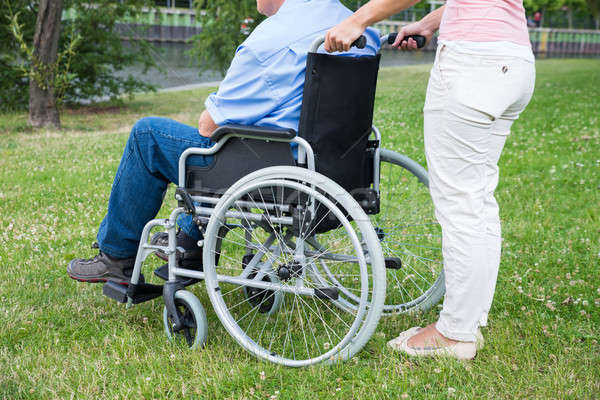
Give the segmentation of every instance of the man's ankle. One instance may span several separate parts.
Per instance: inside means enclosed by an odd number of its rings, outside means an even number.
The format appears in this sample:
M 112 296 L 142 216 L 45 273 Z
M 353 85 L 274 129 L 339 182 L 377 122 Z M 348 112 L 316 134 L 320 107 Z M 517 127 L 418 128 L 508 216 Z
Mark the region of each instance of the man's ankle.
M 186 231 L 182 229 L 181 230 L 179 237 L 178 235 L 177 245 L 182 247 L 185 249 L 192 249 L 198 247 L 198 241 L 203 239 L 199 238 L 197 239 L 195 236 Z
M 135 258 L 135 256 L 128 256 L 124 257 L 114 256 L 109 253 L 108 253 L 105 251 L 99 250 L 111 261 L 117 262 L 121 261 Z

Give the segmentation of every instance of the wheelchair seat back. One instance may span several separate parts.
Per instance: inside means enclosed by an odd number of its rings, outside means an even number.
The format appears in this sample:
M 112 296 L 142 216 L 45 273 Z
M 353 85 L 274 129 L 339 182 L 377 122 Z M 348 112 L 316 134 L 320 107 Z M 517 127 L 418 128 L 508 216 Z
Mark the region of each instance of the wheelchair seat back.
M 371 132 L 377 78 L 380 56 L 344 57 L 310 52 L 308 55 L 302 107 L 298 134 L 310 144 L 314 152 L 316 171 L 332 179 L 357 198 L 373 184 L 373 152 L 371 146 L 376 145 L 368 140 Z
M 367 213 L 377 213 L 379 209 L 378 194 L 370 188 L 374 179 L 373 158 L 376 142 L 369 140 L 372 126 L 373 110 L 380 55 L 356 57 L 335 56 L 308 52 L 304 90 L 298 135 L 309 143 L 313 151 L 316 171 L 332 179 L 355 197 Z M 217 196 L 223 193 L 235 182 L 242 177 L 264 167 L 280 165 L 296 165 L 289 142 L 245 137 L 244 135 L 257 135 L 259 128 L 238 126 L 227 126 L 220 128 L 218 140 L 227 133 L 234 133 L 215 154 L 215 161 L 208 167 L 186 166 L 185 186 L 190 195 Z M 315 215 L 316 220 L 322 220 L 315 231 L 322 232 L 333 229 L 321 215 Z M 288 193 L 280 193 L 293 205 L 300 201 Z

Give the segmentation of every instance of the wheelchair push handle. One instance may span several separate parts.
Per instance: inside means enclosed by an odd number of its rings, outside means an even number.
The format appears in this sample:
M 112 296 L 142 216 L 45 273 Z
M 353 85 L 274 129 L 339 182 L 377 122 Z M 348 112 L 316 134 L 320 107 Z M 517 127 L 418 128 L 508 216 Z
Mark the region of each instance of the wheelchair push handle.
M 319 47 L 325 42 L 325 36 L 318 36 L 313 42 L 310 49 L 310 52 L 314 53 L 318 52 Z M 354 41 L 351 45 L 351 47 L 356 47 L 360 49 L 362 49 L 366 46 L 367 42 L 367 38 L 363 35 L 362 34 L 359 38 Z
M 401 42 L 406 41 L 411 38 L 417 42 L 417 46 L 418 48 L 422 48 L 424 47 L 426 43 L 426 39 L 424 36 L 420 35 L 409 35 L 402 38 Z M 391 45 L 392 44 L 394 43 L 396 39 L 398 34 L 397 32 L 394 32 L 387 35 L 387 43 Z
M 361 49 L 365 48 L 367 41 L 366 37 L 363 35 L 362 35 L 354 41 L 351 45 L 350 47 L 357 47 L 355 48 Z

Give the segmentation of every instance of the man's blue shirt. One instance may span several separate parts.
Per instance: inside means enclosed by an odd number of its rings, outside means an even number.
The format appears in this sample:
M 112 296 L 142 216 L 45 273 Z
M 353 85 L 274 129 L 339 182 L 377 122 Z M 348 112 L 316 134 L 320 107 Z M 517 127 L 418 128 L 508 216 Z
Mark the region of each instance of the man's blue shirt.
M 301 107 L 307 54 L 314 39 L 351 15 L 352 11 L 343 6 L 338 0 L 286 0 L 277 13 L 261 23 L 238 48 L 226 75 L 217 92 L 210 95 L 204 103 L 216 125 L 235 124 L 269 126 L 298 129 Z M 380 47 L 379 32 L 370 28 L 364 33 L 367 38 L 367 46 L 363 49 L 353 48 L 349 53 L 335 53 L 347 56 L 375 55 Z

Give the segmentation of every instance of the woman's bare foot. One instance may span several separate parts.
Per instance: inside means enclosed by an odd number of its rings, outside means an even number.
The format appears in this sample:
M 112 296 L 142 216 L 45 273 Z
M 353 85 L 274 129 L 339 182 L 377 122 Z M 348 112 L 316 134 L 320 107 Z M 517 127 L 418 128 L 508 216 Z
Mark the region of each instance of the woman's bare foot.
M 458 341 L 448 338 L 442 335 L 436 328 L 436 323 L 432 323 L 426 327 L 421 329 L 413 336 L 407 341 L 407 345 L 412 348 L 431 348 L 444 347 L 458 343 Z

